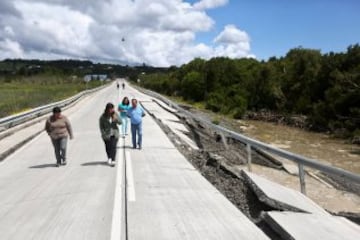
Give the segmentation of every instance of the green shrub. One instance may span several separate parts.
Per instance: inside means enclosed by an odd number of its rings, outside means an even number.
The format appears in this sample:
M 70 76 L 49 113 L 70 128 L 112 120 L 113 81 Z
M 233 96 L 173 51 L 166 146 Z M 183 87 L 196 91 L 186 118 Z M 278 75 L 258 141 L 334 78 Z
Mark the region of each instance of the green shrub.
M 218 112 L 222 109 L 223 103 L 223 95 L 219 92 L 214 92 L 209 94 L 206 101 L 205 108 L 210 110 L 214 112 Z

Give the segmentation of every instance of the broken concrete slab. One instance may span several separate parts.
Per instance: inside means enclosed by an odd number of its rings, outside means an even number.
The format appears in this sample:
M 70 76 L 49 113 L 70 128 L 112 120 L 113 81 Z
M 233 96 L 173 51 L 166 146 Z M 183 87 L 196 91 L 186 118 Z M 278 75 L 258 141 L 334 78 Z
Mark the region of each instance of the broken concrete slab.
M 160 121 L 167 126 L 184 142 L 190 147 L 193 149 L 197 150 L 199 149 L 195 142 L 189 137 L 185 134 L 190 132 L 188 130 L 181 122 L 178 117 L 157 104 L 158 103 L 152 102 L 145 102 L 147 103 L 142 103 L 144 108 L 155 118 Z
M 301 193 L 292 189 L 283 186 L 277 183 L 268 180 L 255 174 L 242 170 L 241 173 L 242 176 L 252 189 L 261 201 L 270 206 L 276 209 L 287 211 L 305 212 L 326 215 L 330 216 L 330 214 L 310 199 Z
M 328 216 L 320 214 L 299 213 L 289 212 L 282 212 L 273 211 L 265 213 L 265 220 L 270 226 L 272 228 L 285 239 L 307 240 L 309 239 L 344 240 L 349 240 L 360 239 L 360 227 L 354 223 L 343 217 Z
M 152 100 L 167 111 L 171 113 L 177 113 L 178 111 L 174 108 L 173 108 L 162 101 L 154 98 Z
M 287 172 L 292 175 L 298 176 L 299 172 L 298 167 L 298 165 L 291 161 L 287 159 L 276 155 L 262 150 L 256 150 L 260 153 L 267 158 L 278 164 L 282 166 L 283 169 Z

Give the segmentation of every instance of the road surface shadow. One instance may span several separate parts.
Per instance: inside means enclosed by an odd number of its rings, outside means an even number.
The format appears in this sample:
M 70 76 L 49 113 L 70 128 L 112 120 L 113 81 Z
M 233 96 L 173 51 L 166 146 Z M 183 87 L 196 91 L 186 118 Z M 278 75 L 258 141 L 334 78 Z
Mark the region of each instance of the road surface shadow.
M 155 146 L 146 146 L 146 149 L 157 149 L 168 150 L 172 150 L 176 149 L 175 147 L 171 147 Z M 135 149 L 132 146 L 128 145 L 124 147 L 120 146 L 122 147 L 117 147 L 117 149 L 129 149 L 133 150 L 133 149 L 139 150 L 138 146 L 136 149 L 135 147 Z
M 82 163 L 81 166 L 102 166 L 100 165 L 105 166 L 109 166 L 109 164 L 107 162 L 103 161 L 95 161 L 97 162 L 92 162 Z
M 39 169 L 44 168 L 57 167 L 55 163 L 51 164 L 44 164 L 31 166 L 28 168 Z
M 116 148 L 118 149 L 132 149 L 133 147 L 129 145 L 125 146 L 122 146 Z

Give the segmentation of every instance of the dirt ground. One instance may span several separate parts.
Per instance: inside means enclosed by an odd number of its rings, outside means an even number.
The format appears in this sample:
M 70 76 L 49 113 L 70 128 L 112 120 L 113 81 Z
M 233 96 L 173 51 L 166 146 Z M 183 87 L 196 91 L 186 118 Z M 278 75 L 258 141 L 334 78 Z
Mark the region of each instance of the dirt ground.
M 182 154 L 197 168 L 206 179 L 210 182 L 247 216 L 273 239 L 279 239 L 275 232 L 269 229 L 262 219 L 261 214 L 262 211 L 268 211 L 273 209 L 260 201 L 239 175 L 223 167 L 219 162 L 224 162 L 233 169 L 246 169 L 247 154 L 245 145 L 233 139 L 221 136 L 210 128 L 183 115 L 178 115 L 183 123 L 190 131 L 189 137 L 197 144 L 200 150 L 195 150 L 191 148 L 185 143 L 165 125 L 158 121 L 158 123 L 177 147 Z M 344 216 L 357 223 L 360 224 L 360 198 L 359 194 L 344 191 L 344 187 L 325 181 L 309 170 L 315 178 L 307 174 L 306 177 L 306 186 L 307 196 L 328 211 L 334 214 Z M 286 172 L 279 163 L 267 158 L 258 152 L 252 151 L 252 172 L 288 187 L 299 191 L 300 186 L 298 176 L 294 176 Z M 188 108 L 188 109 L 210 122 L 213 117 L 202 112 Z M 234 129 L 235 123 L 221 121 L 222 125 L 235 131 L 241 131 L 241 128 Z

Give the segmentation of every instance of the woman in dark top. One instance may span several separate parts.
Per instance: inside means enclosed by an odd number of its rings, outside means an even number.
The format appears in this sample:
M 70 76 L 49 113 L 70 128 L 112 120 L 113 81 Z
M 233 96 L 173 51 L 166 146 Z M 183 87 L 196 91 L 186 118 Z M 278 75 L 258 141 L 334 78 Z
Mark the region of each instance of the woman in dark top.
M 119 131 L 118 127 L 121 123 L 116 113 L 115 112 L 114 105 L 111 103 L 107 103 L 104 113 L 101 116 L 99 120 L 99 124 L 102 138 L 104 141 L 109 165 L 115 166 L 116 156 L 117 144 L 119 137 Z

